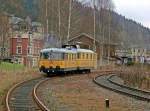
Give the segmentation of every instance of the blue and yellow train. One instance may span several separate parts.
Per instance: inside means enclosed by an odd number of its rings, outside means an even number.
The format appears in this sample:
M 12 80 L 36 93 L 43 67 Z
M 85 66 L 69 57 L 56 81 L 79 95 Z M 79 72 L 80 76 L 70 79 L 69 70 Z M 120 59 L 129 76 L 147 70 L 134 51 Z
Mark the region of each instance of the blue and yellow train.
M 97 55 L 94 51 L 85 49 L 82 49 L 75 47 L 70 46 L 66 46 L 62 48 L 52 48 L 42 49 L 40 53 L 39 67 L 40 71 L 44 71 L 43 72 L 48 74 L 49 75 L 54 73 L 58 73 L 75 72 L 90 72 L 92 68 L 93 69 L 96 69 L 97 65 Z

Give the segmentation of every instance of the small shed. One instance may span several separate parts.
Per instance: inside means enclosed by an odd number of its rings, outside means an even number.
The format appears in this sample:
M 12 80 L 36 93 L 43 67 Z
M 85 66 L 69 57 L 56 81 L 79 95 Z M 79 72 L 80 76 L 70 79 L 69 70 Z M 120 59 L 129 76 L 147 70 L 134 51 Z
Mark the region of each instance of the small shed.
M 80 46 L 80 48 L 88 49 L 93 50 L 94 48 L 94 44 L 93 46 L 94 42 L 94 38 L 87 34 L 83 33 L 79 35 L 72 38 L 67 42 L 70 44 L 75 44 Z M 98 60 L 100 57 L 100 50 L 99 43 L 96 39 L 95 43 L 96 47 L 96 52 L 98 56 Z

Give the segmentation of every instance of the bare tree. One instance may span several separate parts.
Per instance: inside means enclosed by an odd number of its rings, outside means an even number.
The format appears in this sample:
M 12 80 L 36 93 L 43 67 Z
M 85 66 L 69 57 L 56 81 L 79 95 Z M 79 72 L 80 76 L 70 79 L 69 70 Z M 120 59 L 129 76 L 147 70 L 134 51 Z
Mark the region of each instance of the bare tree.
M 46 0 L 43 1 L 41 1 L 42 6 L 41 4 L 41 21 L 43 21 L 45 28 L 45 33 L 47 28 L 45 27 L 49 26 L 51 28 L 48 28 L 49 32 L 53 31 L 57 36 L 63 45 L 63 43 L 65 43 L 71 38 L 81 33 L 86 33 L 92 36 L 94 33 L 94 38 L 97 39 L 100 34 L 100 28 L 97 27 L 99 27 L 98 24 L 101 23 L 100 27 L 101 26 L 105 26 L 104 23 L 107 23 L 107 20 L 105 20 L 105 17 L 107 18 L 104 10 L 103 12 L 99 10 L 101 9 L 108 6 L 108 4 L 106 4 L 105 0 L 100 0 L 101 2 L 100 5 L 97 4 L 99 0 L 95 0 L 95 16 L 93 16 L 93 7 L 87 3 L 83 1 L 83 3 L 78 1 L 79 0 L 47 0 L 47 4 L 46 4 L 45 3 Z M 102 18 L 102 17 L 98 17 L 98 13 L 101 13 L 101 16 L 103 13 L 103 19 L 104 21 L 103 25 L 101 19 L 99 23 L 99 20 L 97 19 Z M 51 6 L 53 3 L 53 10 L 52 7 L 48 7 L 47 6 L 47 11 L 46 11 L 45 10 L 46 5 L 49 6 Z M 94 26 L 93 27 L 93 22 L 90 21 L 94 21 L 95 26 Z M 47 18 L 49 22 L 47 24 L 46 22 Z M 102 5 L 101 3 L 105 4 L 106 5 Z M 47 15 L 48 16 L 46 18 L 45 15 Z M 93 4 L 93 0 L 91 1 Z M 104 28 L 105 29 L 104 32 L 107 30 Z M 44 12 L 47 12 L 47 14 L 46 13 Z M 111 0 L 107 0 L 109 1 Z M 93 28 L 95 27 L 95 29 Z
M 7 14 L 5 13 L 0 12 L 0 41 L 1 53 L 1 57 L 3 60 L 6 55 L 6 47 L 8 47 L 8 41 L 9 37 L 8 39 L 9 35 L 9 18 Z
M 68 24 L 68 29 L 67 42 L 68 43 L 70 35 L 70 27 L 71 23 L 70 25 L 71 19 L 71 14 L 72 4 L 72 0 L 69 0 L 69 11 Z

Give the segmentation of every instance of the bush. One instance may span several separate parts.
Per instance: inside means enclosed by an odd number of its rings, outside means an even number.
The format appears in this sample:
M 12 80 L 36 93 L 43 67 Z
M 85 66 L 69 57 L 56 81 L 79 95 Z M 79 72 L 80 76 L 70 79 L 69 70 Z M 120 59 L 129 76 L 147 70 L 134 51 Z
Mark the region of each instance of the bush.
M 134 62 L 130 61 L 128 61 L 127 64 L 127 66 L 134 65 Z
M 122 68 L 120 73 L 119 76 L 123 79 L 125 84 L 133 87 L 137 87 L 143 89 L 149 90 L 150 88 L 150 78 L 149 80 L 150 76 L 149 73 L 143 68 L 142 70 L 141 68 L 137 66 L 133 66 L 131 67 L 126 67 Z

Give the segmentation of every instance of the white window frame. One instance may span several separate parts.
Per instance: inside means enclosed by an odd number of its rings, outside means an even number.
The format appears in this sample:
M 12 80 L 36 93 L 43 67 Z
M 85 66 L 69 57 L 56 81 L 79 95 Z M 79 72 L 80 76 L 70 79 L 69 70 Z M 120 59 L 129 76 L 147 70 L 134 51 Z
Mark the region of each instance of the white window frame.
M 37 58 L 33 58 L 32 61 L 32 67 L 38 66 L 37 65 Z
M 22 46 L 18 46 L 16 48 L 16 53 L 18 54 L 22 54 Z M 20 47 L 21 48 L 19 53 L 19 51 L 18 47 L 19 48 Z

